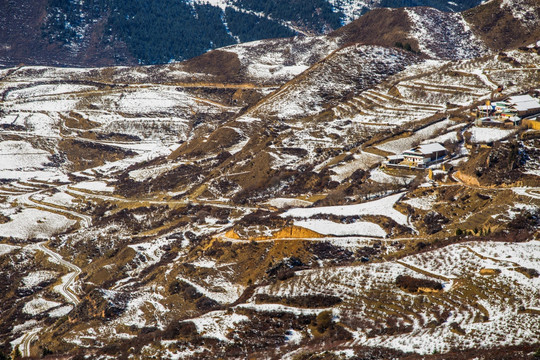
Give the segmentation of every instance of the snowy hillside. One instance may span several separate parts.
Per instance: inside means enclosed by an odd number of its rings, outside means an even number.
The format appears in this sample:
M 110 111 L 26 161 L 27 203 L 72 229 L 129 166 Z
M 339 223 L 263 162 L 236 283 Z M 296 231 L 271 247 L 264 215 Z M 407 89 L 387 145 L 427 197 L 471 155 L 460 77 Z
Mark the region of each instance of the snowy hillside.
M 540 338 L 540 238 L 540 137 L 536 115 L 517 124 L 493 113 L 491 121 L 477 120 L 487 100 L 511 113 L 513 104 L 502 104 L 511 95 L 528 95 L 529 112 L 540 106 L 538 44 L 493 53 L 474 29 L 469 16 L 416 7 L 397 10 L 374 10 L 371 18 L 332 35 L 304 36 L 231 44 L 187 61 L 163 65 L 77 68 L 21 65 L 0 71 L 0 357 L 44 358 L 281 359 L 301 360 L 316 359 L 528 359 L 536 352 Z M 363 43 L 357 30 L 370 28 L 383 18 L 392 26 L 390 34 L 377 33 L 375 44 Z M 373 2 L 334 1 L 334 7 L 377 5 Z M 239 7 L 240 2 L 211 1 L 215 8 Z M 493 1 L 482 6 L 515 6 Z
M 412 31 L 412 38 L 416 39 L 420 51 L 435 58 L 460 59 L 479 57 L 488 53 L 488 50 L 484 43 L 474 35 L 467 23 L 459 13 L 445 13 L 429 8 L 409 8 L 407 13 L 413 26 Z

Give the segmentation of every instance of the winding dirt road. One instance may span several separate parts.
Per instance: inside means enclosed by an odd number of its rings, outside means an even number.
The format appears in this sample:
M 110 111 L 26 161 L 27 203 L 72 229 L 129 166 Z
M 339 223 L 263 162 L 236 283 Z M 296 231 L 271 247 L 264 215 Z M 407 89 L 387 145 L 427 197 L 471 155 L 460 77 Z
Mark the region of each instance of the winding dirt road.
M 20 196 L 18 198 L 22 204 L 28 207 L 36 208 L 41 210 L 48 211 L 53 213 L 60 214 L 65 216 L 68 215 L 77 219 L 81 219 L 79 221 L 82 227 L 89 227 L 92 223 L 92 217 L 87 215 L 82 214 L 69 210 L 44 204 L 43 203 L 35 201 L 30 197 L 40 192 L 34 192 L 30 193 L 27 193 Z
M 80 302 L 80 301 L 73 287 L 73 285 L 77 277 L 81 274 L 82 270 L 75 265 L 66 261 L 57 253 L 51 250 L 45 246 L 45 242 L 37 243 L 37 250 L 42 251 L 51 258 L 53 262 L 58 263 L 72 271 L 63 276 L 61 284 L 54 287 L 54 290 L 64 297 L 67 302 L 77 306 Z M 41 326 L 30 330 L 25 334 L 19 347 L 22 357 L 31 357 L 31 345 L 38 337 L 38 335 L 42 329 Z
M 31 355 L 31 343 L 38 338 L 38 333 L 40 332 L 41 328 L 33 328 L 33 329 L 26 333 L 20 345 L 19 344 L 19 349 L 21 352 L 22 357 L 30 357 Z
M 73 287 L 73 284 L 77 277 L 81 274 L 82 270 L 77 266 L 66 261 L 57 253 L 54 252 L 45 246 L 45 241 L 37 245 L 38 250 L 43 252 L 53 259 L 53 261 L 73 271 L 62 277 L 62 283 L 55 287 L 55 291 L 58 291 L 66 300 L 68 302 L 74 305 L 78 305 L 80 302 Z

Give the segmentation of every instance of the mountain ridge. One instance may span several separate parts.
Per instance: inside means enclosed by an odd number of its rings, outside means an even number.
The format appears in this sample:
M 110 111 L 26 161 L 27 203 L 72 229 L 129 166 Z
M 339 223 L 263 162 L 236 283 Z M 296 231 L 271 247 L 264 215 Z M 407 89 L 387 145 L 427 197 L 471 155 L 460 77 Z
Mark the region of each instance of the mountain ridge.
M 180 2 L 163 3 L 153 2 L 144 6 L 117 0 L 90 2 L 86 0 L 79 2 L 72 0 L 42 0 L 32 4 L 8 2 L 4 4 L 0 24 L 4 24 L 5 29 L 0 36 L 0 66 L 13 66 L 23 62 L 30 65 L 91 66 L 100 66 L 162 63 L 194 57 L 209 50 L 240 42 L 272 37 L 286 37 L 298 32 L 313 35 L 327 33 L 353 20 L 352 16 L 357 17 L 376 6 L 426 5 L 431 1 L 396 2 L 389 1 L 365 3 L 359 0 L 345 2 L 335 1 L 331 3 L 321 0 L 307 2 L 295 1 L 293 5 L 282 4 L 279 0 L 268 3 L 263 7 L 252 1 Z M 345 18 L 341 11 L 360 8 L 360 12 L 353 11 Z M 462 6 L 468 8 L 480 2 L 475 0 Z M 440 7 L 440 0 L 433 3 Z M 291 11 L 290 6 L 296 7 Z

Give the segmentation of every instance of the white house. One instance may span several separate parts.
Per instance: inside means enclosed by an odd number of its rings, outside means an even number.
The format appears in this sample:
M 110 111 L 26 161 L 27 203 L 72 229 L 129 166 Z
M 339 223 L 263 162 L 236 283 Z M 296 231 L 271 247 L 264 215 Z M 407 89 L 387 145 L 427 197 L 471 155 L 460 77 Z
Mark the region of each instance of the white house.
M 432 163 L 439 160 L 443 159 L 447 155 L 447 151 L 445 147 L 438 143 L 432 143 L 430 144 L 420 145 L 412 149 L 408 150 L 403 153 L 404 162 L 417 167 L 427 167 Z
M 486 105 L 477 106 L 477 116 L 489 117 L 493 116 L 508 119 L 517 116 L 521 118 L 540 113 L 540 102 L 535 98 L 529 95 L 518 95 L 509 97 L 503 101 L 499 101 L 494 103 L 486 103 Z
M 516 96 L 511 96 L 505 101 L 510 105 L 510 109 L 515 111 L 515 114 L 520 117 L 523 117 L 535 114 L 540 112 L 540 102 L 535 98 L 529 95 L 520 95 Z

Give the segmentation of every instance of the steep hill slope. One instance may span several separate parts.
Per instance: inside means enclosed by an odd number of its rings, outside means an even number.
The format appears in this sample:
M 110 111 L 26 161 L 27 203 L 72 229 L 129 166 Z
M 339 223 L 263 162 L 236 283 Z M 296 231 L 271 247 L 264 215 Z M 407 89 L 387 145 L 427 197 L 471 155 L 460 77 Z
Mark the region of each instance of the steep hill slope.
M 356 42 L 389 46 L 398 46 L 407 48 L 435 58 L 458 59 L 478 57 L 487 53 L 489 48 L 475 33 L 470 30 L 470 25 L 461 13 L 450 13 L 439 11 L 432 8 L 419 7 L 415 8 L 389 9 L 377 9 L 370 12 L 350 24 L 339 29 L 332 34 L 348 42 Z
M 43 28 L 48 16 L 52 16 L 48 9 L 48 0 L 38 1 L 3 1 L 0 5 L 0 67 L 14 66 L 24 63 L 36 65 L 65 65 L 70 64 L 74 65 L 103 66 L 124 63 L 133 65 L 136 61 L 123 42 L 113 39 L 104 43 L 105 22 L 101 18 L 84 24 L 84 27 L 72 41 L 61 41 L 53 36 L 49 37 L 45 36 Z M 63 17 L 58 17 L 66 21 L 65 26 L 70 26 L 68 21 Z
M 121 0 L 95 1 L 55 0 L 42 0 L 35 2 L 25 0 L 17 2 L 7 1 L 1 4 L 0 23 L 0 66 L 13 66 L 23 63 L 34 65 L 57 65 L 99 66 L 142 63 L 147 64 L 163 63 L 191 58 L 213 49 L 236 43 L 270 38 L 289 37 L 295 34 L 314 35 L 326 34 L 355 19 L 369 10 L 379 7 L 433 6 L 444 11 L 462 11 L 478 4 L 479 0 L 462 1 L 458 3 L 442 0 L 407 1 L 395 0 L 373 1 L 356 0 L 352 1 L 298 0 L 292 2 L 274 1 L 261 2 L 248 0 L 198 1 L 181 1 L 163 0 L 148 2 L 133 2 Z
M 491 0 L 482 5 L 463 13 L 465 19 L 470 23 L 472 28 L 482 39 L 488 46 L 497 50 L 503 50 L 509 48 L 516 48 L 520 46 L 525 46 L 536 42 L 540 37 L 540 1 L 536 0 L 518 0 L 514 1 L 502 0 Z

